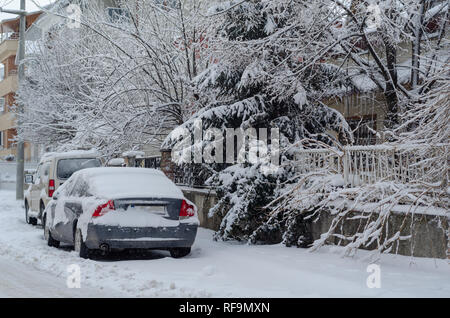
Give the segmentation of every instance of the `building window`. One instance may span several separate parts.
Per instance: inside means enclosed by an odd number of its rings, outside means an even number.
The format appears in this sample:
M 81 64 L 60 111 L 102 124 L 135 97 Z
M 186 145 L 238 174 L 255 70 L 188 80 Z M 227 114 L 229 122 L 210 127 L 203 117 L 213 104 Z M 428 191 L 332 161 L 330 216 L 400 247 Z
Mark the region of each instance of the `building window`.
M 3 149 L 4 145 L 3 138 L 4 140 L 4 135 L 3 131 L 0 131 L 0 149 Z
M 5 111 L 6 113 L 6 99 L 3 97 L 1 97 L 0 100 L 0 115 L 4 113 Z

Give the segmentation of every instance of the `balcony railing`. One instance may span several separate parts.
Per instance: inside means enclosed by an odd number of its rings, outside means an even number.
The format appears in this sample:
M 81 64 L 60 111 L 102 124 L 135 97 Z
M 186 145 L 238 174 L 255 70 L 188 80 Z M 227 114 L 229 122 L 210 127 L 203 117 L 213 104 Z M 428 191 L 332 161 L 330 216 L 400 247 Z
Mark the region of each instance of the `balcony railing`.
M 19 38 L 19 33 L 17 32 L 10 32 L 6 33 L 2 33 L 0 36 L 0 42 L 3 42 L 7 40 L 18 40 Z
M 298 150 L 296 158 L 297 164 L 296 168 L 299 173 L 304 174 L 315 172 L 328 172 L 342 176 L 346 185 L 352 187 L 384 181 L 392 181 L 402 183 L 418 182 L 432 183 L 441 182 L 443 178 L 448 178 L 448 163 L 450 162 L 449 145 L 441 145 L 432 147 L 414 146 L 398 146 L 380 145 L 376 146 L 352 146 L 340 148 Z

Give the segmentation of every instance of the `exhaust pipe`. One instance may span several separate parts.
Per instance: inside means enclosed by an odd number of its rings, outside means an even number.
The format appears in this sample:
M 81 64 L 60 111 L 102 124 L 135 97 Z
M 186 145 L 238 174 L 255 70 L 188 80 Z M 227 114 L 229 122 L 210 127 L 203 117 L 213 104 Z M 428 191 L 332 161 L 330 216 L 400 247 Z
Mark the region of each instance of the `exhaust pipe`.
M 103 254 L 105 254 L 109 253 L 110 249 L 109 245 L 105 243 L 104 243 L 100 245 L 100 248 Z

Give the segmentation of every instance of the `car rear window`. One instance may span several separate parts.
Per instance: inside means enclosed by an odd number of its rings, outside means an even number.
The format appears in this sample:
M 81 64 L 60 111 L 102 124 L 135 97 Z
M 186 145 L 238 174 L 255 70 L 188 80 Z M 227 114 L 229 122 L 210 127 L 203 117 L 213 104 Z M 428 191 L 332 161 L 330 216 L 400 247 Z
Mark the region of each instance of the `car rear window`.
M 94 158 L 80 158 L 78 159 L 63 159 L 59 160 L 57 168 L 57 178 L 64 180 L 69 179 L 72 175 L 74 173 L 78 171 L 83 169 L 90 168 L 101 167 L 101 160 Z

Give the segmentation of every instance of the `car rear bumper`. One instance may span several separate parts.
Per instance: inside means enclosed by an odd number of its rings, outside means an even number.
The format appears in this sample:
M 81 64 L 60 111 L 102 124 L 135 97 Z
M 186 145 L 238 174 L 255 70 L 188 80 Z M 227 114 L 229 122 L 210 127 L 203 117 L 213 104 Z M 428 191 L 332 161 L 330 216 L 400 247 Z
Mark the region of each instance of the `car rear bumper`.
M 123 227 L 102 225 L 89 224 L 85 241 L 86 246 L 90 249 L 99 249 L 105 245 L 110 249 L 165 249 L 185 247 L 191 247 L 194 243 L 198 228 L 198 224 L 181 224 L 177 227 L 155 228 L 148 227 L 142 228 Z

